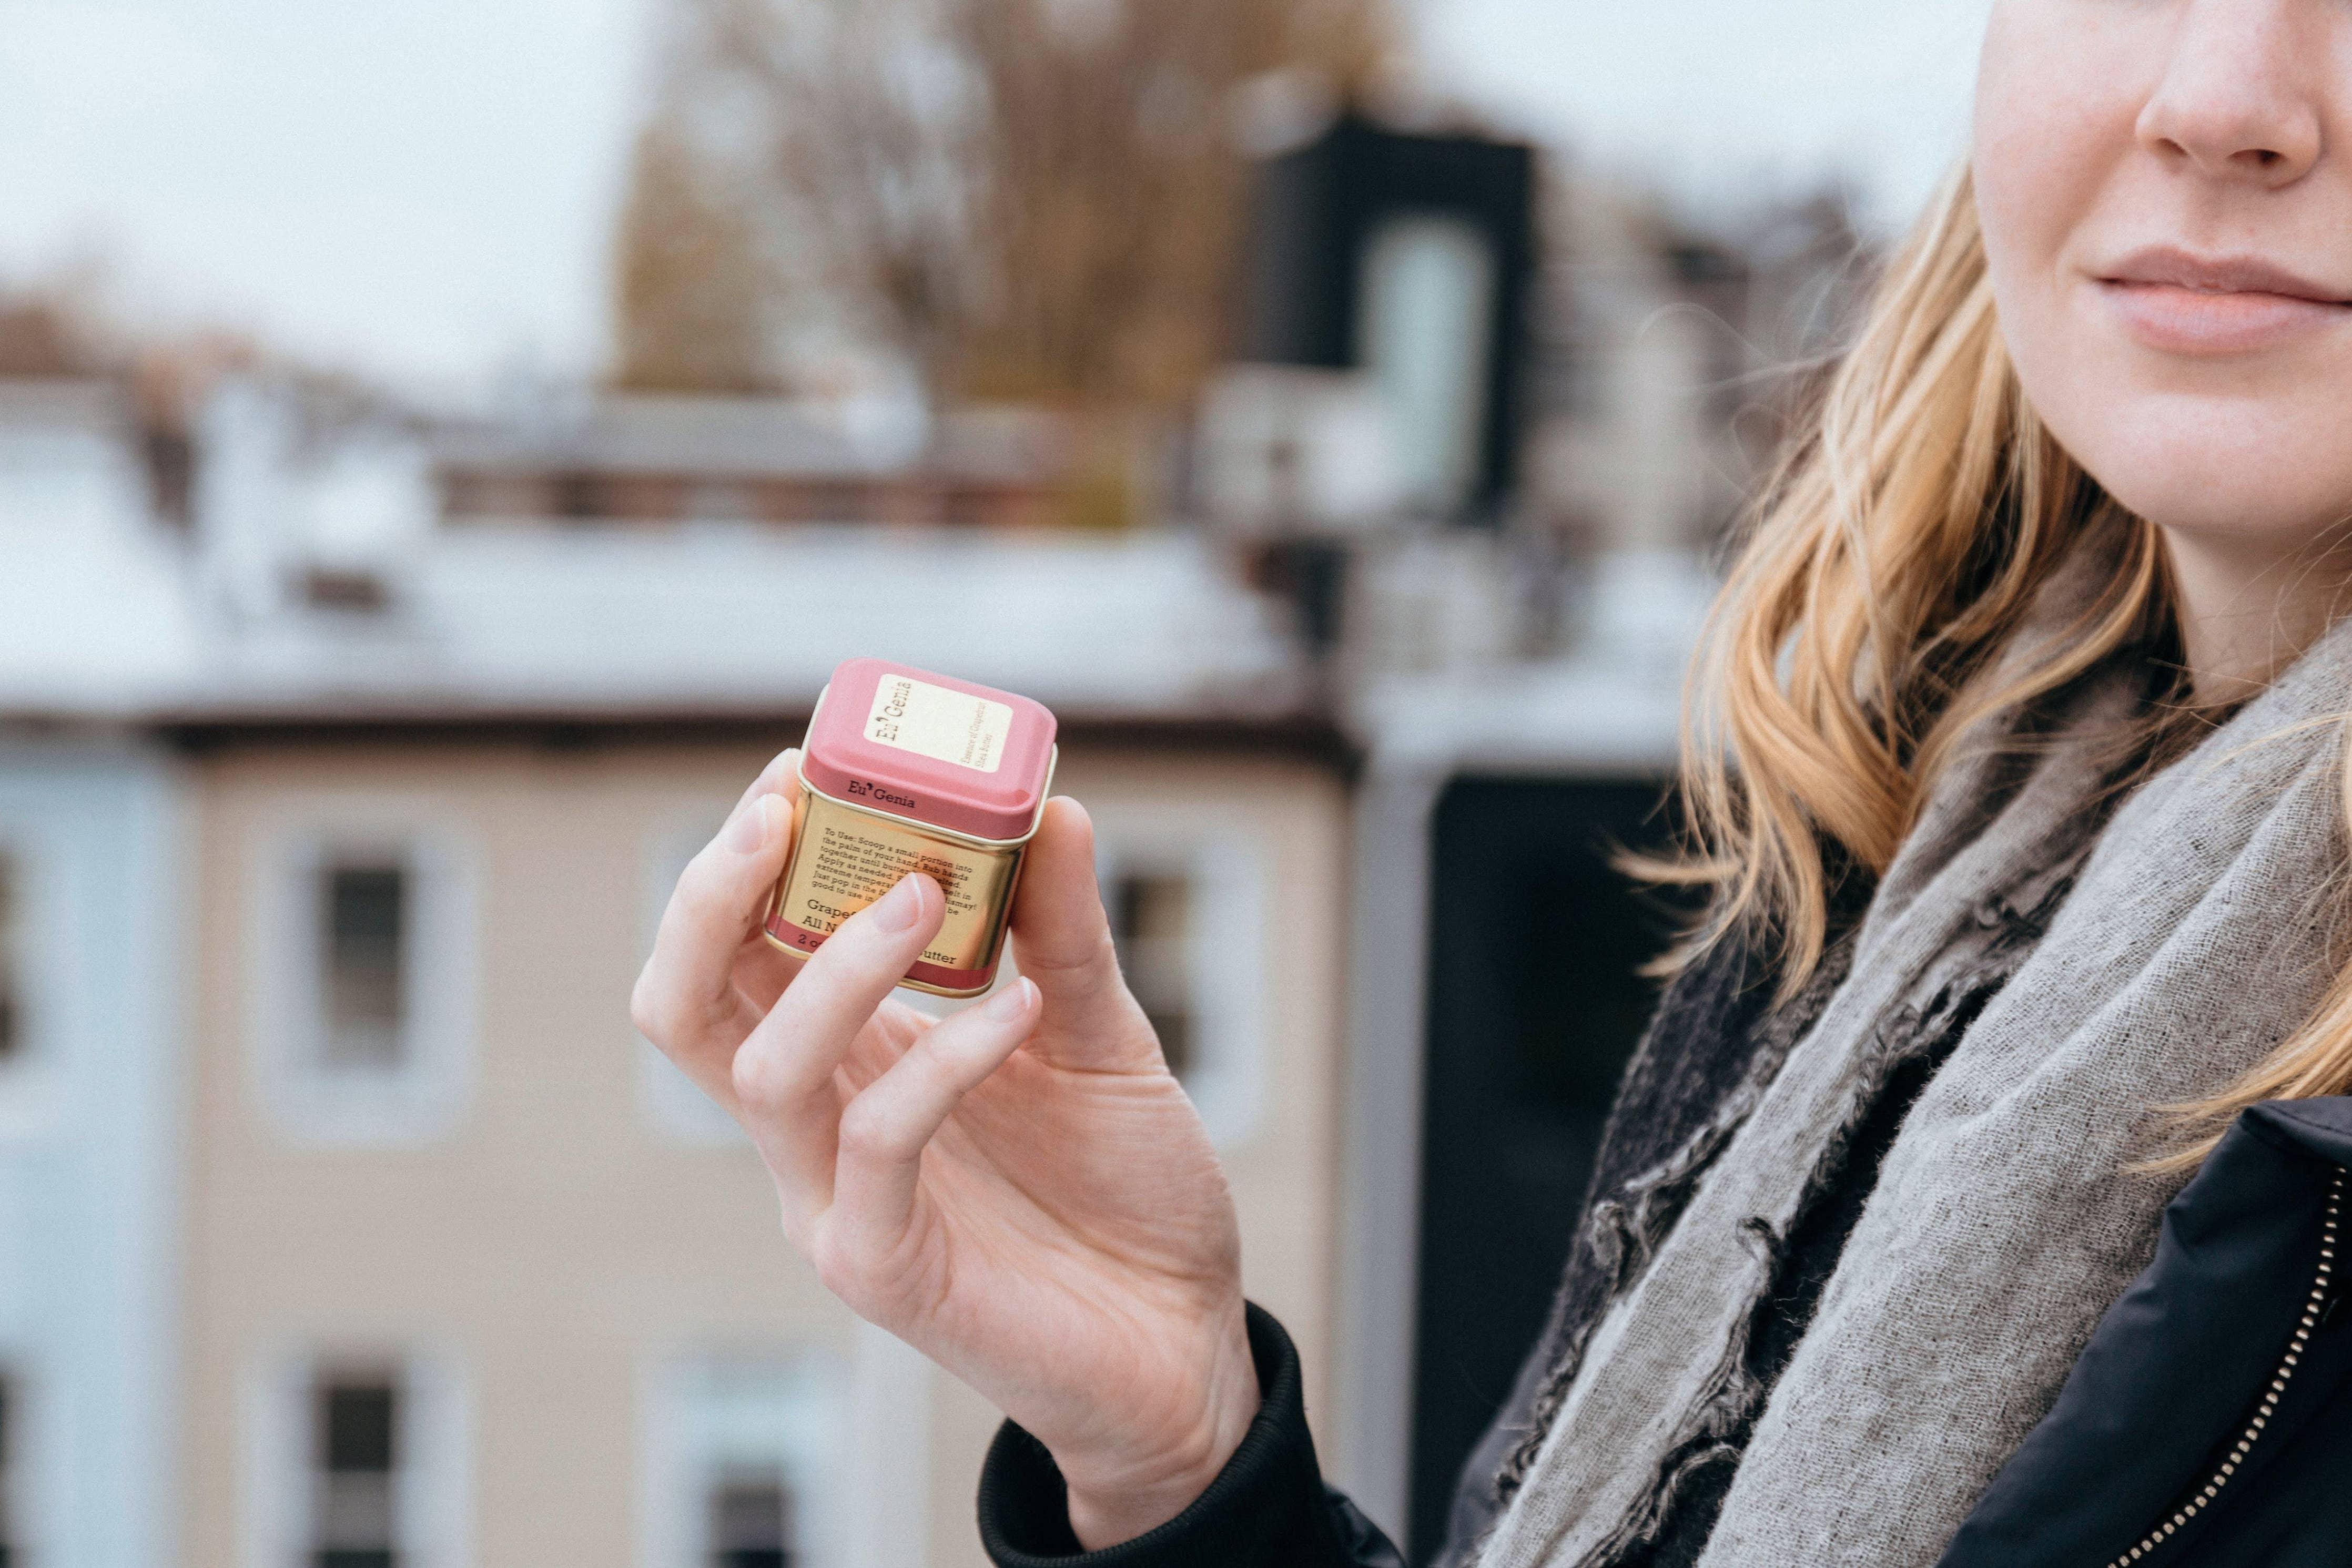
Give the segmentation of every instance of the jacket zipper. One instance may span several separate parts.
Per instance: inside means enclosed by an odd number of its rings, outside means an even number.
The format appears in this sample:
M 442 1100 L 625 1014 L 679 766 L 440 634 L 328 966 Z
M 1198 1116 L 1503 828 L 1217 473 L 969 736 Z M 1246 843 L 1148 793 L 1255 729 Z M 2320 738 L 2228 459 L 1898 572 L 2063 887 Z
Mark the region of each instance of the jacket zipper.
M 2114 1560 L 2107 1568 L 2121 1568 L 2142 1560 L 2211 1504 L 2242 1463 L 2276 1409 L 2324 1313 L 2332 1306 L 2334 1268 L 2347 1172 L 2339 1166 L 2333 1176 L 2326 1204 L 2315 1279 L 2299 1322 L 2260 1404 L 2231 1450 L 2200 1489 L 2192 1492 L 2169 1518 L 2152 1529 L 2137 1544 Z

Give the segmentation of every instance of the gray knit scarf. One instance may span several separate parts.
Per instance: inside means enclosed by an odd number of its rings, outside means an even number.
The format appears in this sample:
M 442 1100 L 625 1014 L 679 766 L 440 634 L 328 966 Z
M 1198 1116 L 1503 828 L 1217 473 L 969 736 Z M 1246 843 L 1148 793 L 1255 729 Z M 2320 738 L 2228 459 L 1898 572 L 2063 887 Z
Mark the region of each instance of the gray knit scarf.
M 1904 1568 L 1932 1563 L 2001 1463 L 2047 1409 L 2099 1316 L 2151 1255 L 2160 1209 L 2177 1186 L 2129 1168 L 2149 1152 L 2150 1112 L 2216 1091 L 2262 1058 L 2308 1015 L 2328 977 L 2336 873 L 2344 862 L 2337 715 L 2352 706 L 2352 622 L 2333 629 L 2264 693 L 2117 805 L 2039 942 L 1965 1032 L 1905 1121 L 1793 1358 L 1754 1413 L 1745 1341 L 1778 1252 L 1824 1167 L 1882 1082 L 1888 1044 L 1948 996 L 1986 907 L 2027 907 L 2074 868 L 2144 692 L 2146 667 L 2125 659 L 2082 680 L 2052 711 L 1990 720 L 1942 779 L 1871 902 L 1843 979 L 1790 1051 L 1760 1052 L 1746 1113 L 1650 1260 L 1593 1327 L 1526 1479 L 1478 1560 L 1483 1568 L 1600 1568 L 1640 1546 L 1670 1503 L 1678 1464 L 1750 1415 L 1756 1421 L 1701 1568 Z M 2072 629 L 2090 562 L 2079 559 L 2046 597 L 2012 657 L 2029 659 Z

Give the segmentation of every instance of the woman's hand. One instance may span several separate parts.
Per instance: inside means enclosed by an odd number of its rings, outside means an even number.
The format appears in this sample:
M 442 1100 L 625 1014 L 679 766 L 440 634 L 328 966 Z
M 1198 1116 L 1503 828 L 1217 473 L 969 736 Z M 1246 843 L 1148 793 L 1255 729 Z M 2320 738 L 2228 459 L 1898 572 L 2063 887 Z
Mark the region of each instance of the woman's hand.
M 1030 848 L 1012 921 L 1021 979 L 942 1022 L 891 999 L 892 988 L 941 923 L 942 893 L 919 873 L 847 922 L 805 963 L 773 948 L 758 933 L 766 896 L 787 857 L 796 752 L 774 761 L 681 877 L 632 999 L 637 1026 L 749 1131 L 779 1188 L 785 1235 L 846 1304 L 961 1377 L 1046 1445 L 1068 1482 L 1071 1526 L 1090 1550 L 1134 1537 L 1181 1511 L 1224 1466 L 1255 1416 L 1260 1397 L 1244 1327 L 1236 1219 L 1225 1179 L 1197 1115 L 1169 1071 L 1150 1025 L 1122 981 L 1094 877 L 1091 824 L 1075 801 L 1054 800 Z

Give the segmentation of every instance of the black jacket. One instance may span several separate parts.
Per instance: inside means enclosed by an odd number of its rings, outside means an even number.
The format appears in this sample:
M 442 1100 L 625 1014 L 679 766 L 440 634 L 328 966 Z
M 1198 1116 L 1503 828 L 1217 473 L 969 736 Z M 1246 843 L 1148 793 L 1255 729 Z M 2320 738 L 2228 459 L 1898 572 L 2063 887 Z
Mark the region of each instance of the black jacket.
M 2352 1344 L 2339 1263 L 2352 1152 L 2352 1097 L 2268 1103 L 2247 1113 L 2165 1214 L 2155 1260 L 2102 1320 L 2053 1406 L 1997 1477 L 1949 1546 L 1937 1568 L 2097 1568 L 2128 1562 L 2136 1568 L 2329 1568 L 2352 1563 Z M 1298 1360 L 1278 1323 L 1253 1307 L 1249 1328 L 1265 1397 L 1242 1447 L 1208 1491 L 1180 1517 L 1132 1542 L 1083 1554 L 1067 1529 L 1060 1480 L 1042 1446 L 1008 1422 L 989 1454 L 979 1491 L 982 1540 L 999 1568 L 1401 1568 L 1402 1555 L 1343 1498 L 1323 1486 L 1305 1421 Z

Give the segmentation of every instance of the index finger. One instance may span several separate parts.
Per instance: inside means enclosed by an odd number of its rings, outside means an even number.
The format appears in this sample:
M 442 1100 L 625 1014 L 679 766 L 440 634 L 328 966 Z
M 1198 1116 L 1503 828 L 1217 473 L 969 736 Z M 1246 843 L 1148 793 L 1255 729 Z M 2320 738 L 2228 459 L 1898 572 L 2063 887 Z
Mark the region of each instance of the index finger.
M 731 821 L 734 810 L 739 810 L 762 794 L 784 794 L 790 781 L 796 779 L 801 754 L 800 747 L 788 747 L 775 756 L 743 791 L 730 816 Z

